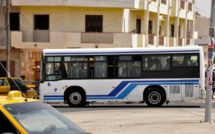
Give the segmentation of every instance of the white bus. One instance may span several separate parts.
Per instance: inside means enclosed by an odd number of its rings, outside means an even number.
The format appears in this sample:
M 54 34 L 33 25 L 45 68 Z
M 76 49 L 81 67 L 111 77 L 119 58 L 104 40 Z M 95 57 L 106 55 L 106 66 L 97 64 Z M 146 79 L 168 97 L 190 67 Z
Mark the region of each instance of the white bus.
M 64 102 L 69 104 L 69 106 L 84 106 L 90 102 L 105 102 L 110 101 L 137 102 L 146 102 L 148 106 L 162 106 L 163 102 L 176 101 L 182 101 L 201 98 L 204 92 L 204 81 L 205 77 L 204 60 L 203 51 L 201 47 L 187 47 L 185 48 L 180 47 L 176 48 L 120 48 L 98 49 L 49 49 L 43 50 L 43 55 L 41 61 L 41 70 L 40 97 L 43 102 L 57 102 L 61 103 Z

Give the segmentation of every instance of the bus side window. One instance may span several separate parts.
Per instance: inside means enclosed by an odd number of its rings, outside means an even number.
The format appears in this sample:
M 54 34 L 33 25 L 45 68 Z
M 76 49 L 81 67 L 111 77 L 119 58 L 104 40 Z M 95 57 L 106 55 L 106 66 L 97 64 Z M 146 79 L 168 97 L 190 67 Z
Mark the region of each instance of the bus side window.
M 106 78 L 107 76 L 107 69 L 106 56 L 95 56 L 94 59 L 95 57 L 94 68 L 94 77 L 97 78 Z
M 156 70 L 157 66 L 156 68 L 156 56 L 152 56 L 151 55 L 147 56 L 143 56 L 143 71 Z
M 87 65 L 88 58 L 86 57 L 64 57 L 64 62 L 66 63 L 64 63 L 66 67 L 65 66 L 66 71 L 65 71 L 67 75 L 67 78 L 88 78 L 88 63 Z

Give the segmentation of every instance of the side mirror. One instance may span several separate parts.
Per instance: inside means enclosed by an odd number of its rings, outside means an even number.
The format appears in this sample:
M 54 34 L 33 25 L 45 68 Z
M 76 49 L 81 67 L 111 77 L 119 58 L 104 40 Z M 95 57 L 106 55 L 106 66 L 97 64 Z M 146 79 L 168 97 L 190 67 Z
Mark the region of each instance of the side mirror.
M 4 134 L 15 134 L 11 132 L 3 132 L 5 133 L 1 133 Z

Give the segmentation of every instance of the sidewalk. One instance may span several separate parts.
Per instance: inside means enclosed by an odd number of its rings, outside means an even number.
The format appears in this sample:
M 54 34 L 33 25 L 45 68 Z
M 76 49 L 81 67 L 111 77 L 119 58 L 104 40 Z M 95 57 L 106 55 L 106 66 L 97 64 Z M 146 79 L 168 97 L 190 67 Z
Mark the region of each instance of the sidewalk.
M 82 128 L 88 132 L 94 134 L 182 134 L 180 133 L 189 134 L 215 134 L 215 124 L 204 123 L 200 123 L 200 121 L 204 121 L 204 109 L 198 108 L 150 108 L 146 107 L 140 108 L 134 108 L 130 108 L 114 109 L 113 108 L 109 109 L 107 108 L 102 110 L 94 108 L 87 109 L 86 111 L 67 113 L 63 114 L 70 119 Z M 215 114 L 215 110 L 213 110 L 212 114 L 212 119 L 215 119 L 214 112 Z

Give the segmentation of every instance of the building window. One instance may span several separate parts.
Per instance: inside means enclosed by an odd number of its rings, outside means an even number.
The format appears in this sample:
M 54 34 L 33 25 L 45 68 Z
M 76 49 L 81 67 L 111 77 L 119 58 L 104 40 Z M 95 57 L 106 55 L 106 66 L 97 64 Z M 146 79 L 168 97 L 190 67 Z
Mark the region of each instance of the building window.
M 20 16 L 19 18 L 20 13 L 10 13 L 10 30 L 13 31 L 19 31 L 20 29 Z
M 34 30 L 49 30 L 49 15 L 35 15 L 34 18 Z
M 85 29 L 85 31 L 88 32 L 103 32 L 103 16 L 101 15 L 86 15 L 86 22 L 85 26 L 86 24 Z
M 152 34 L 152 22 L 153 21 L 149 20 L 148 33 L 148 34 Z
M 141 19 L 137 19 L 136 22 L 136 33 L 141 33 Z
M 175 27 L 174 25 L 171 25 L 171 37 L 174 37 L 174 33 Z

